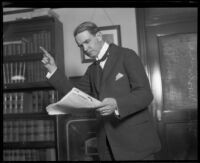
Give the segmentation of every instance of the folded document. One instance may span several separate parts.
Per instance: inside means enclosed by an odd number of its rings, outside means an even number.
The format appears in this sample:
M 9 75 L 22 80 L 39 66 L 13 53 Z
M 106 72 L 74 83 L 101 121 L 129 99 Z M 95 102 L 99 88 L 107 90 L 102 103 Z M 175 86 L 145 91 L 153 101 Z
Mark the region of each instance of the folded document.
M 92 110 L 95 110 L 101 103 L 102 102 L 98 100 L 85 93 L 80 90 L 76 88 L 72 88 L 72 90 L 68 93 L 59 101 L 55 103 L 53 103 L 47 106 L 46 109 L 49 115 L 63 114 L 67 114 L 79 112 L 84 112 Z

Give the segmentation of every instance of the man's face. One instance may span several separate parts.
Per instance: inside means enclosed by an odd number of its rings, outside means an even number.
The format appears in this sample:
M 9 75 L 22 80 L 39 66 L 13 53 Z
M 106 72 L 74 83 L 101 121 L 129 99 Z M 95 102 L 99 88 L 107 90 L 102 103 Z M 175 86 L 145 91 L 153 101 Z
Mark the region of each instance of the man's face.
M 77 43 L 77 44 L 86 54 L 88 56 L 92 58 L 96 58 L 103 44 L 102 41 L 102 37 L 100 33 L 98 31 L 97 34 L 93 35 L 88 31 L 84 31 L 76 35 L 75 39 Z

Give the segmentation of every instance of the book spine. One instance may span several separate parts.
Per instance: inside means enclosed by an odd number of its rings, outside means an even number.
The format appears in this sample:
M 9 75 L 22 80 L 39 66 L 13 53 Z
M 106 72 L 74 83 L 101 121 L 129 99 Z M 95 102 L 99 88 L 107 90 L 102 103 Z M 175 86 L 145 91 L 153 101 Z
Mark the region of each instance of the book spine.
M 30 120 L 30 130 L 31 134 L 30 137 L 30 141 L 35 141 L 35 124 L 34 120 Z
M 24 102 L 24 93 L 22 92 L 18 94 L 19 98 L 18 100 L 19 106 L 19 113 L 24 113 L 24 104 L 23 106 Z
M 50 32 L 47 32 L 47 41 L 46 39 L 47 43 L 47 51 L 49 51 L 50 53 L 51 49 L 51 37 Z
M 26 81 L 27 82 L 29 83 L 30 81 L 31 72 L 30 69 L 31 71 L 30 66 L 31 62 L 26 62 L 27 74 L 26 78 L 27 76 Z
M 26 43 L 27 42 L 23 41 L 21 47 L 21 55 L 26 55 Z
M 27 121 L 21 121 L 23 122 L 22 125 L 22 141 L 25 142 L 27 141 Z
M 15 105 L 16 109 L 16 113 L 20 113 L 20 92 L 17 92 L 16 95 L 16 107 Z
M 7 94 L 5 93 L 3 93 L 3 114 L 7 114 Z
M 49 132 L 49 121 L 45 120 L 43 123 L 44 125 L 44 129 L 43 133 L 44 135 L 44 139 L 48 141 L 49 139 L 50 141 L 49 135 L 50 137 Z
M 47 49 L 48 52 L 48 40 L 47 42 L 48 38 L 47 34 L 48 36 L 47 31 L 45 31 L 44 36 L 44 48 Z
M 7 46 L 5 45 L 3 45 L 3 56 L 6 57 L 7 56 L 6 52 L 7 54 L 6 49 L 7 51 Z
M 25 141 L 24 138 L 24 132 L 25 132 L 24 128 L 24 124 L 23 120 L 19 120 L 19 142 L 24 142 Z
M 47 149 L 46 150 L 46 161 L 56 161 L 56 154 L 55 149 L 51 148 Z
M 31 120 L 27 120 L 26 123 L 26 130 L 27 128 L 26 133 L 27 138 L 26 141 L 31 141 L 31 133 L 32 135 L 31 130 Z
M 40 31 L 37 35 L 38 37 L 37 44 L 38 42 L 38 47 L 41 46 L 42 46 L 41 41 L 41 33 Z
M 18 121 L 15 121 L 14 123 L 14 120 L 12 125 L 14 126 L 12 127 L 13 131 L 12 130 L 13 134 L 12 137 L 13 135 L 13 140 L 11 141 L 16 142 L 20 141 L 19 140 L 19 135 L 18 137 L 19 131 L 19 125 Z
M 44 99 L 43 91 L 39 91 L 38 94 L 38 112 L 42 112 L 43 104 L 43 97 Z
M 11 45 L 6 46 L 8 47 L 8 55 L 9 57 L 12 53 Z
M 31 78 L 31 82 L 35 82 L 35 65 L 33 60 L 31 63 L 31 75 L 32 73 Z
M 34 52 L 34 48 L 33 45 L 34 47 L 33 43 L 33 39 L 31 37 L 30 44 L 30 54 L 33 54 Z
M 23 64 L 23 71 L 22 75 L 24 78 L 23 82 L 25 82 L 27 77 L 26 76 L 26 71 L 27 63 L 25 61 Z
M 12 112 L 13 114 L 17 114 L 18 112 L 18 96 L 17 98 L 18 94 L 19 93 L 15 92 L 11 94 L 13 94 L 13 108 Z
M 33 52 L 36 53 L 37 53 L 37 42 L 38 44 L 37 37 L 37 33 L 34 33 L 33 36 Z
M 22 72 L 22 62 L 18 62 L 19 66 L 19 70 L 18 74 L 20 77 L 23 77 Z M 22 81 L 22 79 L 23 78 L 19 79 L 19 83 L 23 82 Z
M 7 84 L 6 71 L 5 63 L 3 63 L 3 84 Z
M 36 109 L 36 92 L 34 90 L 32 93 L 32 112 L 34 113 Z
M 10 80 L 12 84 L 13 82 L 12 78 L 13 76 L 13 62 L 11 62 L 10 65 Z
M 6 74 L 6 79 L 7 83 L 5 84 L 9 84 L 10 82 L 9 78 L 10 80 L 9 76 L 10 77 L 9 73 L 10 75 L 9 67 L 9 63 L 5 63 L 5 68 L 6 72 L 5 70 Z
M 7 121 L 7 130 L 8 128 L 7 140 L 8 142 L 12 142 L 13 140 L 13 136 L 12 138 L 13 134 L 13 128 L 11 127 L 13 127 L 12 123 L 13 125 L 12 121 Z
M 26 46 L 27 52 L 27 54 L 28 56 L 31 52 L 30 43 L 30 41 L 31 43 L 30 38 L 26 38 L 28 39 Z
M 16 161 L 20 161 L 20 156 L 19 158 L 20 154 L 19 156 L 20 151 L 17 149 L 15 150 L 16 156 L 14 160 Z
M 40 81 L 40 72 L 41 74 L 39 63 L 40 65 L 40 61 L 36 61 L 35 64 L 35 70 L 36 68 L 35 75 L 35 79 L 36 83 L 38 81 Z
M 45 31 L 43 31 L 40 33 L 41 39 L 40 46 L 44 47 L 45 49 Z
M 11 114 L 12 112 L 12 106 L 13 102 L 12 93 L 8 93 L 9 97 L 9 106 L 8 113 Z
M 8 128 L 7 121 L 4 121 L 3 124 L 3 142 L 7 142 L 8 141 L 7 137 L 8 139 Z
M 37 137 L 37 141 L 43 141 L 44 139 L 44 120 L 38 120 L 37 123 L 37 130 L 38 132 Z
M 50 132 L 49 130 L 50 134 L 50 140 L 54 141 L 55 139 L 55 130 L 54 121 L 50 121 Z
M 15 62 L 11 63 L 12 68 L 11 66 L 12 72 L 11 79 L 12 83 L 15 83 L 19 80 L 17 78 L 13 78 L 16 77 L 18 74 L 17 75 L 18 69 L 17 65 L 18 66 L 17 62 Z

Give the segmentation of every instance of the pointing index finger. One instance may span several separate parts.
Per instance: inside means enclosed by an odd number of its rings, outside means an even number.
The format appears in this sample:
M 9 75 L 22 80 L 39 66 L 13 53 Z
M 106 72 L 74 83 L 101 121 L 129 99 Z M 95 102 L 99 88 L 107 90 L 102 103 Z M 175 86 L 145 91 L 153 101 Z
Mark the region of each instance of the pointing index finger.
M 45 50 L 41 45 L 40 48 L 44 53 L 45 56 L 50 57 L 50 54 L 46 51 L 48 50 Z

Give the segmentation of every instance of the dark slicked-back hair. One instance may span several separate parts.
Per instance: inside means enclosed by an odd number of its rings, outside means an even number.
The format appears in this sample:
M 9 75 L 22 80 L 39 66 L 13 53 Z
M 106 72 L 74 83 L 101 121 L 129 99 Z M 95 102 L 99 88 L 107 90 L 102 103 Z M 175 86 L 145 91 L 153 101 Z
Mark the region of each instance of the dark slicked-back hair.
M 86 21 L 88 22 L 84 22 L 79 25 L 78 25 L 74 31 L 74 37 L 76 37 L 76 35 L 84 31 L 88 31 L 93 35 L 95 35 L 99 30 L 98 26 L 94 23 L 92 22 Z

